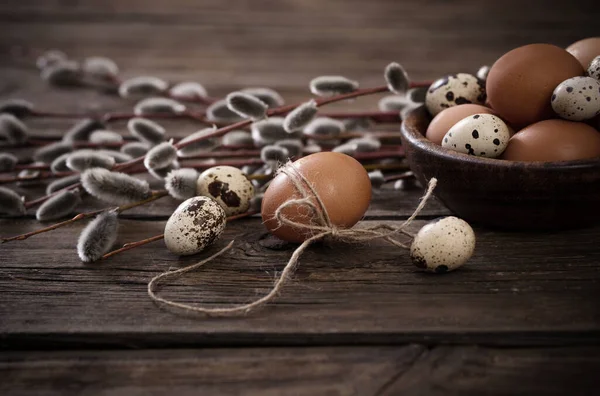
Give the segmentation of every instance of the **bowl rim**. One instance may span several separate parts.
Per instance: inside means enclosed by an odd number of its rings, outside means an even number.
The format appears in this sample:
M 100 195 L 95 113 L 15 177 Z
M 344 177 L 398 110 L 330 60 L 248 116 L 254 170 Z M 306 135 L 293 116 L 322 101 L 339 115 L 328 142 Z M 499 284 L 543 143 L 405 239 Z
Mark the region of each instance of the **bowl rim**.
M 445 148 L 430 141 L 420 132 L 417 123 L 429 115 L 424 104 L 413 109 L 407 113 L 401 124 L 401 133 L 411 144 L 417 147 L 421 150 L 441 158 L 447 161 L 455 161 L 466 162 L 476 165 L 482 165 L 500 167 L 508 169 L 526 167 L 529 169 L 538 169 L 543 170 L 572 168 L 588 168 L 592 166 L 600 167 L 600 158 L 594 159 L 588 159 L 561 161 L 513 161 L 469 155 Z

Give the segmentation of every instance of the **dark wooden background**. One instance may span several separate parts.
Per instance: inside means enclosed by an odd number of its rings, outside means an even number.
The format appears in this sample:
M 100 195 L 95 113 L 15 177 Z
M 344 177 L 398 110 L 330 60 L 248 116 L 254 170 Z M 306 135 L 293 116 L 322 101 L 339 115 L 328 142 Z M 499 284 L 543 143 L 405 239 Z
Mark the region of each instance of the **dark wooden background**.
M 316 246 L 303 257 L 299 270 L 276 303 L 258 313 L 240 319 L 189 318 L 158 309 L 145 294 L 149 278 L 167 269 L 196 262 L 198 257 L 176 258 L 159 242 L 94 265 L 83 265 L 75 255 L 75 241 L 84 223 L 0 248 L 0 394 L 140 394 L 373 395 L 596 394 L 600 364 L 599 248 L 600 227 L 555 233 L 508 233 L 477 228 L 477 253 L 464 269 L 439 277 L 416 272 L 405 253 L 377 241 L 361 247 Z M 55 90 L 40 81 L 32 60 L 42 51 L 58 47 L 76 59 L 96 55 L 110 56 L 120 64 L 124 77 L 149 74 L 175 81 L 190 79 L 203 83 L 216 97 L 245 86 L 269 86 L 280 91 L 289 102 L 308 98 L 307 81 L 321 74 L 341 74 L 357 80 L 365 87 L 382 84 L 382 69 L 392 60 L 403 64 L 414 79 L 431 79 L 448 72 L 473 72 L 513 47 L 538 41 L 564 46 L 587 36 L 600 36 L 598 2 L 436 0 L 234 1 L 13 0 L 0 3 L 0 98 L 26 98 L 47 110 L 100 111 L 129 109 L 132 103 L 88 90 Z M 216 305 L 247 301 L 266 292 L 292 251 L 266 248 L 266 232 L 257 218 L 231 223 L 218 247 L 235 237 L 234 251 L 162 291 L 164 295 L 183 301 Z M 177 202 L 166 199 L 123 214 L 118 241 L 124 243 L 159 234 Z M 388 187 L 375 194 L 367 221 L 400 221 L 412 213 L 421 192 L 399 193 Z M 40 228 L 32 215 L 24 219 L 0 219 L 2 237 Z M 27 121 L 36 134 L 59 135 L 70 125 L 67 121 Z M 449 212 L 434 201 L 414 225 L 415 230 L 430 219 Z M 168 123 L 170 135 L 179 137 L 196 129 L 192 124 Z M 344 104 L 345 108 L 374 109 L 377 97 Z M 100 206 L 88 198 L 82 210 Z M 19 191 L 30 198 L 33 193 L 23 189 Z

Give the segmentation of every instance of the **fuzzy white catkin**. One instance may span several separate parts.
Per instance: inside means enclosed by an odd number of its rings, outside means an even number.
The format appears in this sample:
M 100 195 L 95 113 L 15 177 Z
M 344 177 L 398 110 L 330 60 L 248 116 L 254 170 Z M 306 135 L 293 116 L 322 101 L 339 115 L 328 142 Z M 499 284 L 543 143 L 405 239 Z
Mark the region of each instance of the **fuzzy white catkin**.
M 53 49 L 54 50 L 49 50 L 45 52 L 37 58 L 36 62 L 36 66 L 41 70 L 47 68 L 47 67 L 59 62 L 64 61 L 68 59 L 67 55 L 63 52 L 59 50 Z
M 151 76 L 141 76 L 137 77 L 131 78 L 122 82 L 119 87 L 119 95 L 124 98 L 138 97 L 155 95 L 163 93 L 168 89 L 168 83 L 165 81 L 159 78 Z
M 322 136 L 333 137 L 337 136 L 345 131 L 345 127 L 344 123 L 338 120 L 327 117 L 317 117 L 310 122 L 303 130 L 304 135 L 309 136 Z
M 41 73 L 41 78 L 49 84 L 59 87 L 65 87 L 81 85 L 82 81 L 82 72 L 80 64 L 74 61 L 66 60 L 64 61 L 59 61 L 43 69 Z
M 136 158 L 145 155 L 151 147 L 148 143 L 140 142 L 129 142 L 120 147 L 120 152 L 133 158 Z
M 131 155 L 118 151 L 105 149 L 101 149 L 96 152 L 112 157 L 115 161 L 118 164 L 122 163 L 127 162 L 133 159 Z
M 268 105 L 253 95 L 241 92 L 232 92 L 226 96 L 227 107 L 232 111 L 244 118 L 249 118 L 255 121 L 265 118 Z
M 172 142 L 173 141 L 164 142 L 150 149 L 146 155 L 144 159 L 144 165 L 148 170 L 152 170 L 161 169 L 166 167 L 170 165 L 177 157 L 177 151 Z
M 371 152 L 379 150 L 381 147 L 381 142 L 375 138 L 369 137 L 363 137 L 361 138 L 355 138 L 350 140 L 346 142 L 346 144 L 354 146 L 357 152 Z
M 28 136 L 28 128 L 23 122 L 13 115 L 8 113 L 0 114 L 0 139 L 6 140 L 8 143 L 15 144 L 22 144 L 27 140 Z
M 85 73 L 96 78 L 107 80 L 111 80 L 118 76 L 119 72 L 119 69 L 115 61 L 111 59 L 106 57 L 95 56 L 93 57 L 89 57 L 84 60 L 82 68 Z
M 136 116 L 140 116 L 158 114 L 183 114 L 186 110 L 186 106 L 183 104 L 173 99 L 158 97 L 150 97 L 142 100 L 135 105 L 134 109 L 134 113 Z
M 66 172 L 70 171 L 70 169 L 67 165 L 67 158 L 73 153 L 69 152 L 68 152 L 56 158 L 51 162 L 50 167 L 51 172 L 54 173 Z
M 165 140 L 166 132 L 165 128 L 156 122 L 143 118 L 133 118 L 127 122 L 127 127 L 132 136 L 144 142 L 154 145 L 161 143 Z
M 91 168 L 81 174 L 81 182 L 85 190 L 91 195 L 105 202 L 119 205 L 131 203 L 146 199 L 150 197 L 151 191 L 147 182 L 126 174 L 117 172 L 112 172 L 103 168 Z
M 73 211 L 81 201 L 81 199 L 79 191 L 65 190 L 51 197 L 39 207 L 35 214 L 38 221 L 47 221 L 59 219 L 68 215 L 73 212 Z
M 208 121 L 215 122 L 234 122 L 238 121 L 242 119 L 238 114 L 229 109 L 227 102 L 225 99 L 216 101 L 206 108 L 206 116 Z
M 350 93 L 356 91 L 359 86 L 358 82 L 349 79 L 343 76 L 326 76 L 315 77 L 309 84 L 310 91 L 315 95 L 322 96 L 330 96 Z
M 399 64 L 395 62 L 392 62 L 385 67 L 384 75 L 388 88 L 392 92 L 401 95 L 405 95 L 409 88 L 410 82 L 409 78 L 404 68 Z
M 428 87 L 416 87 L 408 90 L 406 94 L 407 98 L 414 104 L 420 104 L 425 103 L 428 89 Z
M 34 104 L 33 103 L 23 99 L 8 99 L 0 102 L 0 113 L 6 113 L 11 114 L 17 118 L 21 118 L 31 114 L 34 108 Z
M 284 118 L 280 117 L 270 117 L 270 118 L 256 122 L 251 125 L 251 134 L 253 141 L 256 146 L 261 147 L 265 145 L 274 143 L 279 140 L 285 139 L 291 137 L 284 128 Z
M 315 100 L 311 100 L 298 106 L 285 117 L 283 125 L 286 132 L 290 133 L 301 129 L 307 125 L 316 115 L 318 110 L 317 108 L 317 104 Z
M 486 65 L 482 66 L 481 66 L 476 73 L 476 77 L 483 81 L 486 81 L 490 70 L 490 67 Z
M 266 145 L 261 150 L 260 157 L 263 162 L 271 164 L 274 163 L 285 163 L 289 158 L 289 154 L 288 150 L 284 147 L 272 145 Z
M 284 101 L 280 94 L 274 90 L 270 88 L 258 87 L 251 87 L 240 90 L 241 92 L 252 95 L 266 104 L 269 108 L 273 108 L 281 106 L 284 104 Z
M 77 251 L 80 258 L 83 262 L 93 262 L 98 260 L 111 249 L 115 242 L 117 237 L 118 227 L 118 214 L 114 211 L 108 211 L 100 214 L 84 228 L 79 237 L 77 247 Z
M 380 99 L 378 103 L 378 107 L 380 111 L 386 111 L 384 112 L 393 111 L 400 111 L 413 102 L 406 96 L 402 95 L 389 95 Z
M 70 154 L 66 160 L 66 165 L 71 171 L 82 172 L 90 168 L 100 168 L 111 169 L 115 164 L 114 158 L 100 152 L 97 152 L 85 150 L 80 150 Z
M 20 180 L 15 184 L 20 187 L 25 187 L 36 186 L 42 184 L 43 180 L 38 178 L 41 173 L 41 170 L 31 169 L 24 169 L 19 171 L 17 175 Z M 43 163 L 35 162 L 34 161 L 33 165 L 44 165 Z
M 206 98 L 208 94 L 204 86 L 196 82 L 182 82 L 177 84 L 170 88 L 169 93 L 174 98 L 182 100 L 193 100 L 202 98 Z
M 253 139 L 251 133 L 241 130 L 234 130 L 224 135 L 221 140 L 221 144 L 224 146 L 234 146 L 253 145 Z
M 55 192 L 72 185 L 78 183 L 80 180 L 80 174 L 76 174 L 57 179 L 48 184 L 46 188 L 46 194 L 49 195 Z
M 302 156 L 304 146 L 301 140 L 293 139 L 285 139 L 276 142 L 274 146 L 284 147 L 288 152 L 288 156 L 291 158 L 298 158 Z
M 3 152 L 4 153 L 0 153 L 0 172 L 5 172 L 12 171 L 15 167 L 18 161 L 18 158 L 12 154 L 11 153 Z
M 356 147 L 355 145 L 344 143 L 346 144 L 339 145 L 333 148 L 331 151 L 346 154 L 352 156 L 354 156 L 357 152 Z
M 380 170 L 376 170 L 374 171 L 368 172 L 368 176 L 371 182 L 372 187 L 377 189 L 381 187 L 385 182 L 385 178 L 383 174 Z
M 94 131 L 101 130 L 105 130 L 105 125 L 99 121 L 90 118 L 79 121 L 68 130 L 62 138 L 63 142 L 71 143 L 76 141 L 81 142 L 88 141 L 91 135 Z
M 163 168 L 155 169 L 148 170 L 149 174 L 155 178 L 155 179 L 163 181 L 171 171 L 176 170 L 180 168 L 180 163 L 176 160 L 175 159 L 172 163 L 167 166 Z
M 176 199 L 185 200 L 196 195 L 196 186 L 199 174 L 195 169 L 189 168 L 183 168 L 181 169 L 173 170 L 166 175 L 165 182 L 165 188 L 172 197 Z
M 17 193 L 10 189 L 0 186 L 0 213 L 14 215 L 20 215 L 24 214 L 26 210 L 22 199 Z
M 107 130 L 97 130 L 92 132 L 89 138 L 89 142 L 100 145 L 105 144 L 109 144 L 120 143 L 123 141 L 123 137 L 118 133 L 113 131 Z
M 52 163 L 55 159 L 66 153 L 73 152 L 73 147 L 71 143 L 63 142 L 56 142 L 51 144 L 41 147 L 34 152 L 33 156 L 34 160 L 48 164 Z
M 204 152 L 208 151 L 216 147 L 219 143 L 219 138 L 206 138 L 198 141 L 187 145 L 178 149 L 177 154 L 180 157 L 184 158 L 193 156 L 198 154 Z M 180 140 L 177 144 L 183 144 L 203 137 L 214 132 L 217 129 L 213 128 L 205 128 L 190 135 Z

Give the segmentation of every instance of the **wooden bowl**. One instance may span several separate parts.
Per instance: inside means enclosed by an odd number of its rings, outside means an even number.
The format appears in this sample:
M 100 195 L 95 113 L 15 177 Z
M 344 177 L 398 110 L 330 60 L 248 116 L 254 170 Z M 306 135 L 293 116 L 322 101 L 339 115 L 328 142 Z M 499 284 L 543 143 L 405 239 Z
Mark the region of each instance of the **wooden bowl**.
M 538 229 L 545 230 L 582 227 L 600 223 L 600 159 L 556 162 L 531 162 L 509 161 L 472 156 L 446 149 L 427 140 L 424 136 L 431 118 L 424 106 L 411 111 L 402 124 L 401 137 L 409 164 L 419 181 L 425 186 L 431 177 L 439 179 L 434 195 L 459 217 L 476 224 L 514 230 Z

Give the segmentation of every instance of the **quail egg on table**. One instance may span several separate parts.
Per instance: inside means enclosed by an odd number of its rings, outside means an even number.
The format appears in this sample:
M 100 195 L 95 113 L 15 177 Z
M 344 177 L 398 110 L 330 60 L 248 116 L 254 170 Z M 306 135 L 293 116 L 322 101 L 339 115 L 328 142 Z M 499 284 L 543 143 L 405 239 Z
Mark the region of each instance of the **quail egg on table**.
M 485 82 L 470 74 L 464 73 L 457 73 L 459 74 L 445 76 L 435 81 L 428 89 L 425 100 L 426 106 L 431 115 L 434 116 L 445 109 L 456 105 L 472 103 L 477 104 L 484 104 L 486 100 Z
M 179 205 L 167 222 L 164 233 L 164 240 L 167 247 L 171 252 L 180 255 L 190 255 L 198 253 L 216 241 L 225 229 L 226 221 L 226 215 L 224 210 L 215 201 L 208 197 L 201 196 L 197 196 L 188 199 Z
M 470 225 L 463 220 L 453 216 L 449 216 L 432 221 L 427 224 L 418 232 L 413 241 L 410 248 L 410 256 L 415 266 L 429 272 L 442 273 L 451 271 L 461 266 L 470 259 L 474 251 L 476 240 L 474 232 Z
M 596 57 L 592 60 L 592 61 L 587 69 L 587 74 L 591 77 L 599 81 L 600 81 L 600 55 Z
M 457 151 L 463 153 L 478 156 L 493 158 L 500 156 L 507 146 L 511 135 L 509 127 L 497 116 L 490 114 L 476 114 L 463 119 L 450 128 L 442 140 L 442 147 Z
M 254 187 L 251 182 L 241 170 L 235 167 L 229 166 L 218 166 L 205 170 L 198 178 L 196 188 L 197 194 L 213 198 L 224 210 L 227 216 L 230 216 L 246 212 L 250 206 L 250 202 L 254 195 Z
M 551 100 L 551 104 L 554 111 L 562 118 L 573 121 L 580 121 L 593 118 L 600 113 L 600 81 L 590 77 L 577 76 L 566 80 L 557 86 L 553 93 Z

